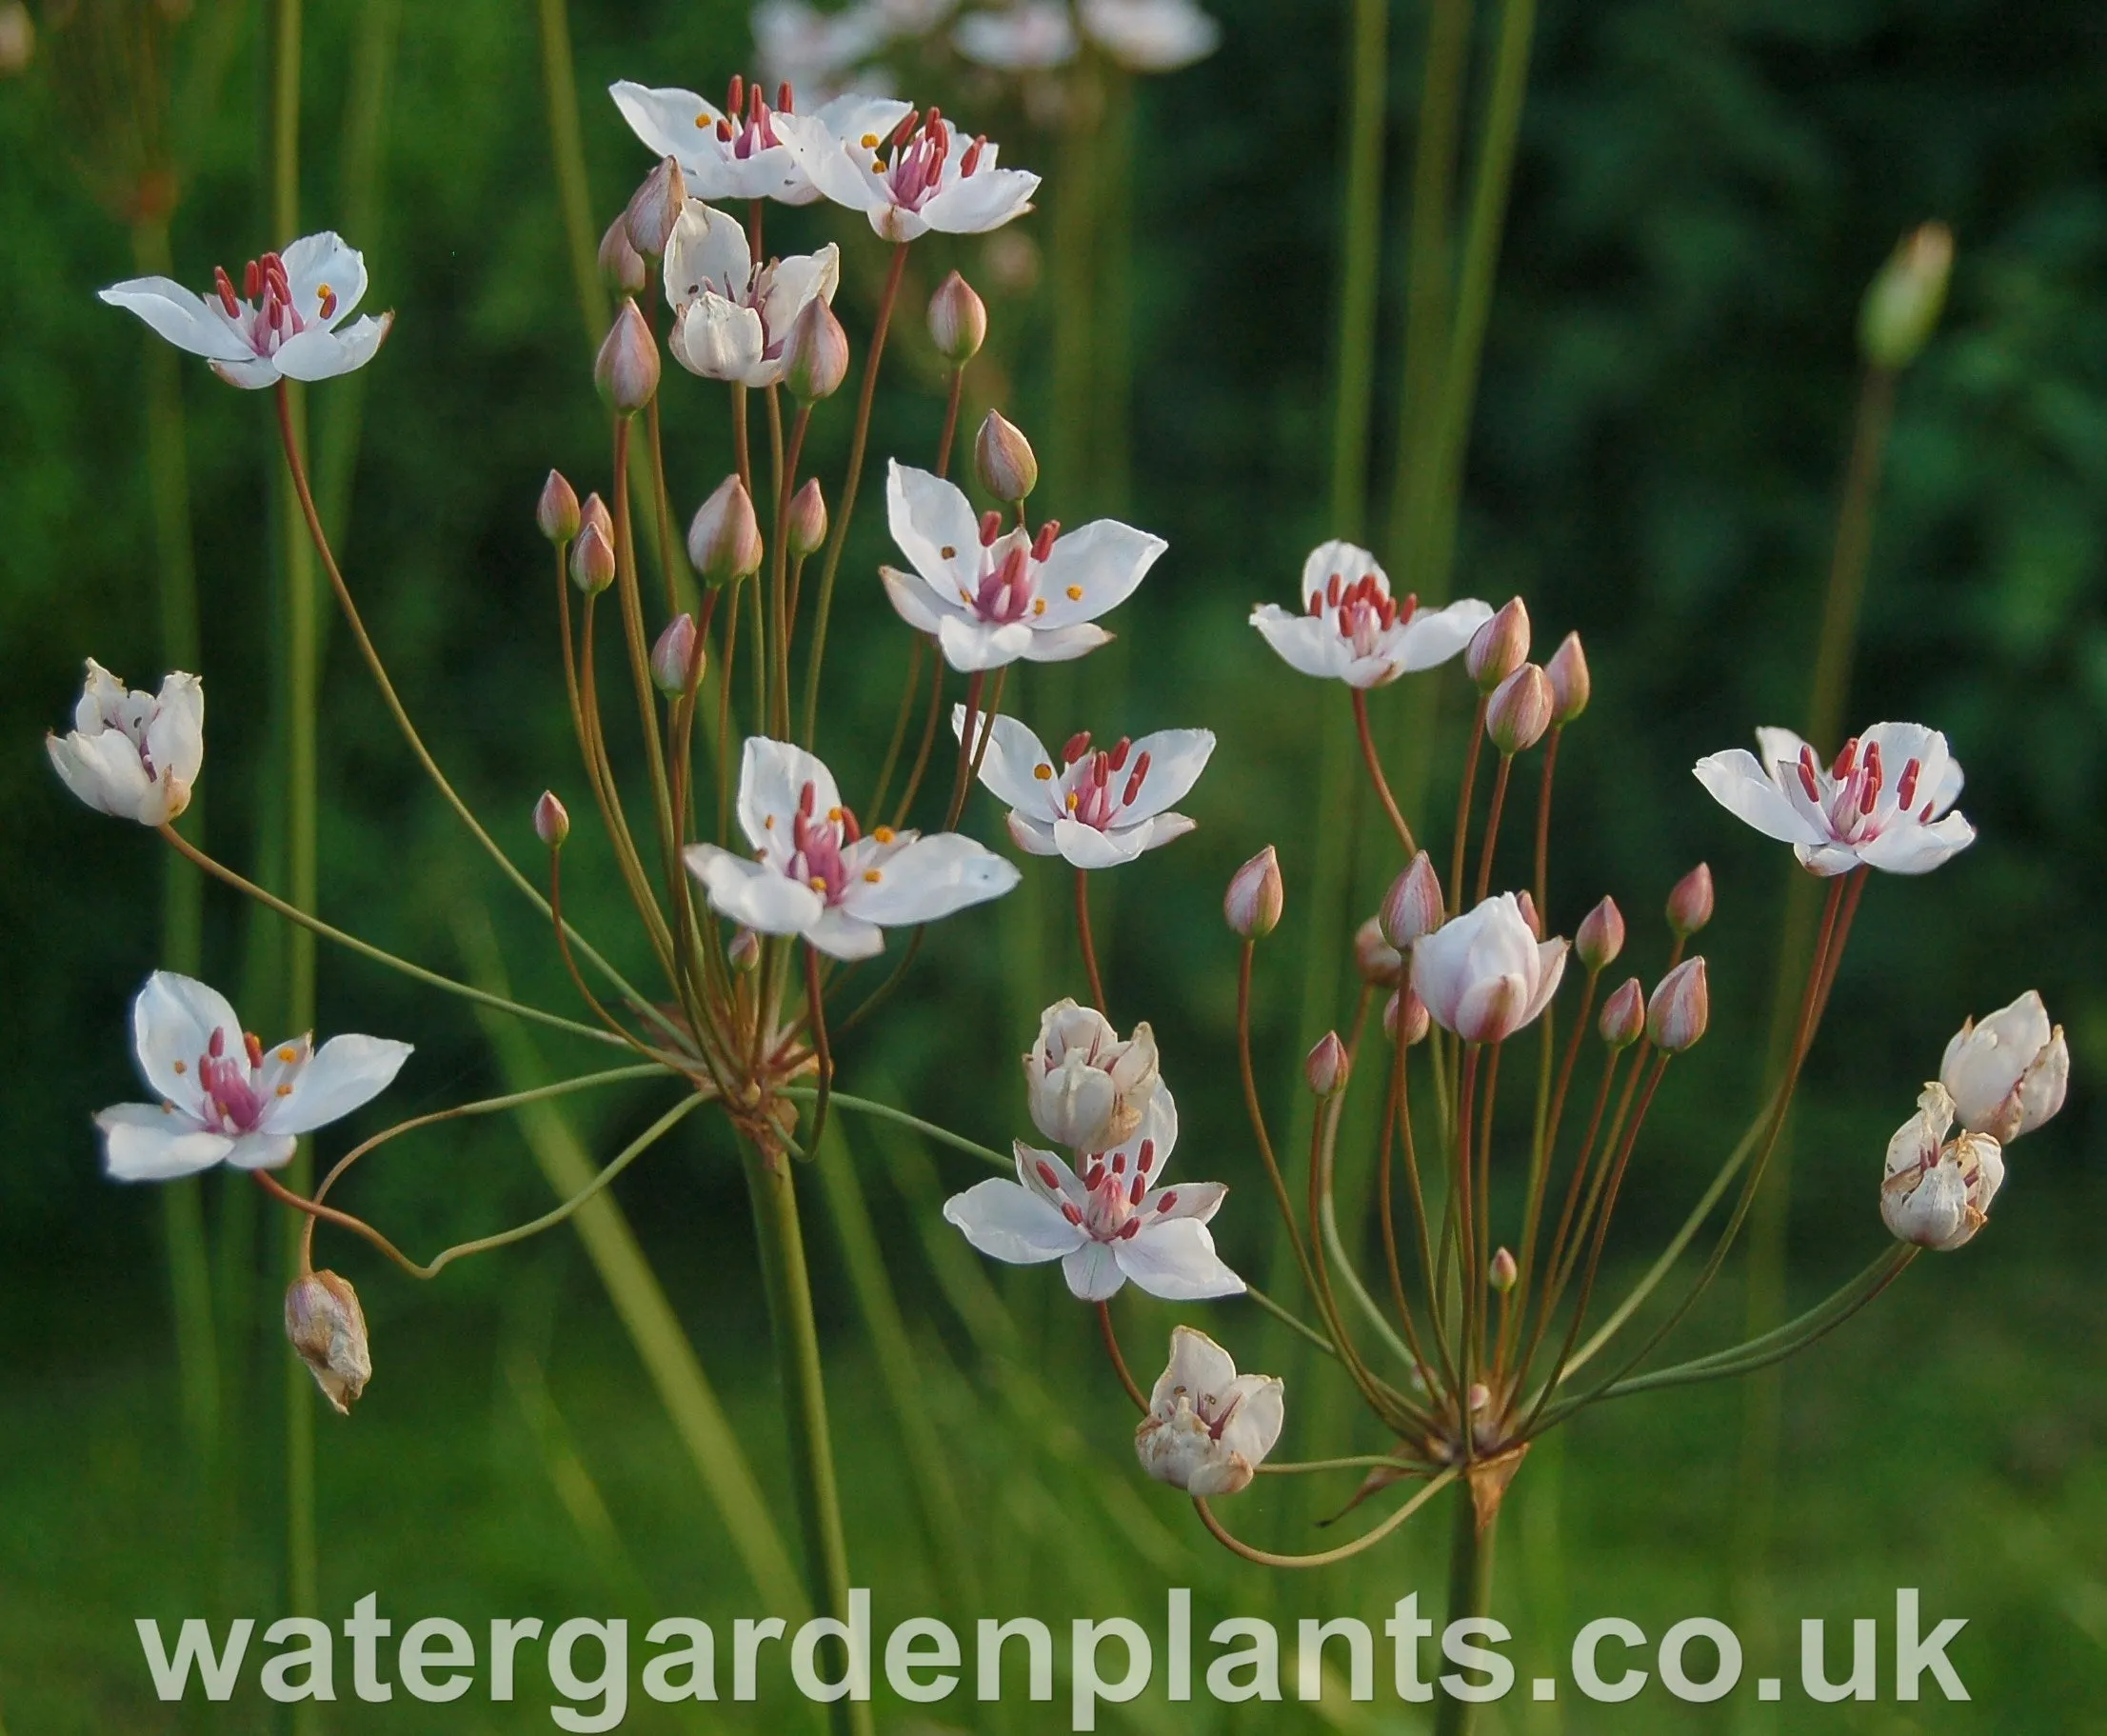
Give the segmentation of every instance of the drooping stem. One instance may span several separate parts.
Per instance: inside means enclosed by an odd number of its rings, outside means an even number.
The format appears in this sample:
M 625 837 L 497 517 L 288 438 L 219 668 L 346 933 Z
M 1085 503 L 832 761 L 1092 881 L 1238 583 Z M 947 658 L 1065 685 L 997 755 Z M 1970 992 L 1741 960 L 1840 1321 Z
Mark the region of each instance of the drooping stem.
M 1383 772 L 1378 751 L 1372 737 L 1364 690 L 1357 688 L 1352 690 L 1352 702 L 1362 751 L 1374 787 L 1408 860 L 1418 852 L 1412 831 L 1393 796 Z
M 1195 1498 L 1194 1506 L 1206 1527 L 1218 1542 L 1246 1560 L 1270 1567 L 1295 1569 L 1320 1567 L 1353 1558 L 1386 1538 L 1442 1489 L 1453 1484 L 1461 1473 L 1451 1467 L 1440 1473 L 1397 1510 L 1359 1539 L 1335 1548 L 1303 1555 L 1287 1555 L 1261 1549 L 1242 1542 L 1224 1528 L 1204 1498 Z M 1463 1500 L 1468 1507 L 1467 1489 Z
M 1107 1302 L 1101 1299 L 1096 1306 L 1102 1336 L 1108 1357 L 1124 1390 L 1139 1411 L 1146 1414 L 1149 1408 L 1148 1401 L 1136 1382 L 1121 1349 Z
M 1456 1492 L 1451 1538 L 1446 1625 L 1488 1615 L 1491 1606 L 1496 1518 L 1481 1526 L 1473 1491 L 1467 1484 Z M 1439 1696 L 1434 1736 L 1468 1736 L 1475 1726 L 1477 1704 L 1443 1694 Z
M 1075 909 L 1081 953 L 1093 1002 L 1101 1014 L 1108 1011 L 1090 925 L 1087 870 L 1078 868 L 1074 876 Z

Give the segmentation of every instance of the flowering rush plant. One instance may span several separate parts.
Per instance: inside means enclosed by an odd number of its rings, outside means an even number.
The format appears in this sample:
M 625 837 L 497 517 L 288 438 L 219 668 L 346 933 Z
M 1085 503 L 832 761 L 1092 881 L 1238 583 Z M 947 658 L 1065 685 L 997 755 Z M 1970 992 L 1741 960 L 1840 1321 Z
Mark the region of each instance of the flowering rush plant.
M 584 497 L 552 470 L 539 496 L 583 805 L 606 830 L 651 976 L 637 983 L 564 912 L 570 806 L 552 788 L 531 803 L 541 862 L 515 865 L 453 788 L 397 692 L 311 503 L 288 389 L 374 362 L 392 315 L 348 321 L 368 286 L 364 259 L 333 233 L 306 237 L 196 293 L 156 277 L 102 292 L 238 387 L 273 390 L 288 473 L 335 601 L 410 755 L 547 927 L 578 997 L 569 1013 L 527 1005 L 397 957 L 250 882 L 175 828 L 205 765 L 203 684 L 186 671 L 134 691 L 92 661 L 70 731 L 47 742 L 54 769 L 89 808 L 151 828 L 196 866 L 318 935 L 445 991 L 616 1049 L 622 1065 L 399 1123 L 349 1148 L 308 1192 L 278 1179 L 304 1139 L 379 1096 L 412 1059 L 407 1043 L 356 1034 L 264 1044 L 205 983 L 156 970 L 134 1001 L 131 1040 L 150 1098 L 97 1116 L 109 1176 L 149 1182 L 231 1165 L 306 1223 L 306 1252 L 287 1300 L 288 1334 L 331 1405 L 348 1411 L 374 1371 L 356 1290 L 311 1261 L 317 1226 L 359 1238 L 417 1277 L 557 1225 L 698 1109 L 735 1132 L 758 1223 L 817 1601 L 840 1614 L 847 1579 L 792 1161 L 820 1155 L 831 1112 L 889 1117 L 984 1159 L 996 1171 L 948 1200 L 944 1217 L 989 1259 L 1049 1267 L 1097 1319 L 1111 1369 L 1136 1407 L 1141 1467 L 1191 1497 L 1200 1522 L 1229 1550 L 1275 1567 L 1317 1566 L 1375 1546 L 1444 1488 L 1458 1487 L 1457 1549 L 1472 1557 L 1533 1442 L 1588 1404 L 1758 1369 L 1841 1325 L 1926 1249 L 1957 1249 L 1984 1228 L 2015 1142 L 2058 1110 L 2068 1079 L 2063 1035 L 2031 992 L 1957 1033 L 1866 1187 L 1894 1240 L 1832 1297 L 1756 1341 L 1641 1371 L 1721 1270 L 1778 1144 L 1869 884 L 1943 868 L 1972 842 L 1958 761 L 1936 728 L 1881 722 L 1830 749 L 1776 728 L 1698 762 L 1695 781 L 1730 814 L 1791 848 L 1827 892 L 1779 1077 L 1661 1255 L 1613 1307 L 1598 1298 L 1610 1223 L 1647 1162 L 1645 1126 L 1675 1062 L 1706 1035 L 1712 875 L 1700 864 L 1666 899 L 1667 948 L 1650 982 L 1616 971 L 1628 937 L 1620 905 L 1554 888 L 1549 848 L 1559 752 L 1590 703 L 1588 660 L 1576 634 L 1538 663 L 1525 605 L 1400 597 L 1373 553 L 1340 540 L 1314 549 L 1288 596 L 1249 615 L 1265 647 L 1355 718 L 1366 780 L 1391 831 L 1395 882 L 1357 933 L 1312 940 L 1350 954 L 1362 988 L 1350 1027 L 1322 1036 L 1301 1067 L 1313 1105 L 1306 1150 L 1280 1148 L 1252 1048 L 1253 955 L 1281 921 L 1287 890 L 1270 846 L 1237 870 L 1222 906 L 1240 963 L 1235 1022 L 1250 1152 L 1211 1155 L 1280 1213 L 1301 1293 L 1262 1296 L 1216 1247 L 1229 1187 L 1177 1171 L 1179 1059 L 1107 1005 L 1091 924 L 1091 880 L 1179 840 L 1216 738 L 1197 726 L 1112 740 L 1002 709 L 1010 666 L 1087 657 L 1165 552 L 1163 540 L 1110 519 L 1070 528 L 1033 512 L 1038 465 L 1024 431 L 991 410 L 970 444 L 982 508 L 951 477 L 964 372 L 986 333 L 986 309 L 954 271 L 926 309 L 950 391 L 930 467 L 888 459 L 883 503 L 897 560 L 849 581 L 883 588 L 907 652 L 899 719 L 873 794 L 857 806 L 817 751 L 828 632 L 888 334 L 919 236 L 991 229 L 1027 213 L 1039 181 L 933 110 L 845 95 L 808 114 L 735 78 L 721 108 L 685 90 L 616 85 L 618 108 L 658 160 L 602 242 L 601 267 L 623 294 L 594 368 L 610 423 L 604 488 Z M 1071 878 L 1083 980 L 1045 1014 L 1022 1061 L 1032 1137 L 1002 1150 L 835 1087 L 838 1046 L 912 966 L 921 929 L 1004 897 L 1024 870 L 959 829 L 977 782 L 996 799 L 1016 854 Z M 640 1078 L 673 1087 L 665 1112 L 554 1212 L 418 1261 L 333 1196 L 364 1155 L 433 1122 Z M 1181 1324 L 1150 1390 L 1129 1372 L 1112 1306 L 1127 1286 L 1183 1306 L 1249 1300 L 1336 1360 L 1393 1446 L 1379 1454 L 1275 1459 L 1295 1414 L 1280 1379 L 1247 1370 L 1202 1325 Z M 1442 868 L 1394 801 L 1370 718 L 1385 688 L 1455 671 L 1476 697 Z M 1353 1504 L 1410 1491 L 1350 1543 L 1294 1556 L 1246 1544 L 1213 1508 L 1264 1474 L 1359 1475 Z M 854 394 L 846 469 L 832 506 L 803 462 L 808 429 L 856 370 L 855 346 L 834 309 L 841 256 L 865 226 L 892 250 Z M 662 390 L 716 393 L 729 421 L 736 469 L 678 524 L 660 436 Z M 764 247 L 767 203 L 830 203 L 867 220 L 813 255 L 771 257 Z M 1374 1108 L 1370 1197 L 1335 1192 L 1346 1111 L 1358 1091 Z M 1666 1308 L 1641 1311 L 1725 1206 L 1694 1279 Z M 619 767 L 604 721 L 608 706 L 634 708 L 641 754 Z M 1519 1076 L 1535 1082 L 1530 1114 L 1500 1113 Z M 892 950 L 895 965 L 874 987 L 851 968 Z

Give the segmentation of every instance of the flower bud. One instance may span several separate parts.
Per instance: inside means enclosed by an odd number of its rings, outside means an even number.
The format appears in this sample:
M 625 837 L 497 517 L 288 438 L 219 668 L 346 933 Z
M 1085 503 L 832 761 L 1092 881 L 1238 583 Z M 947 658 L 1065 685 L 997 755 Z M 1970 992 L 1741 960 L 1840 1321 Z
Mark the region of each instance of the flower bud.
M 984 302 L 955 269 L 940 285 L 930 299 L 927 311 L 928 330 L 939 353 L 956 367 L 962 367 L 979 351 L 986 335 L 987 316 Z
M 1968 1132 L 1988 1134 L 2004 1146 L 2041 1125 L 2060 1110 L 2068 1089 L 2069 1055 L 2062 1027 L 2052 1025 L 2039 992 L 2031 990 L 1978 1023 L 1969 1018 L 1947 1045 L 1940 1066 L 1940 1083 L 1955 1104 L 1955 1112 Z
M 587 528 L 596 528 L 611 550 L 614 545 L 615 534 L 612 516 L 605 502 L 595 491 L 586 496 L 581 508 L 581 531 Z
M 1925 224 L 1904 237 L 1875 277 L 1860 307 L 1859 343 L 1865 359 L 1876 368 L 1892 370 L 1905 367 L 1917 357 L 1930 338 L 1942 309 L 1954 256 L 1953 233 L 1942 222 Z
M 1270 935 L 1282 916 L 1285 891 L 1274 847 L 1269 844 L 1238 869 L 1228 886 L 1223 902 L 1224 917 L 1232 931 L 1248 941 Z
M 1591 697 L 1591 675 L 1580 635 L 1572 630 L 1560 643 L 1545 666 L 1553 695 L 1552 725 L 1560 728 L 1575 719 L 1586 708 Z
M 604 591 L 614 580 L 616 566 L 611 540 L 596 523 L 586 521 L 571 547 L 570 567 L 572 581 L 581 591 L 590 595 Z
M 981 483 L 995 498 L 1013 505 L 1023 502 L 1038 484 L 1038 464 L 1030 444 L 1021 430 L 992 409 L 984 420 L 975 442 L 975 468 Z
M 1495 747 L 1507 757 L 1525 750 L 1539 742 L 1551 725 L 1556 700 L 1546 672 L 1535 664 L 1525 663 L 1500 683 L 1487 703 L 1486 730 Z
M 1391 884 L 1378 915 L 1384 940 L 1402 952 L 1422 936 L 1438 928 L 1443 920 L 1444 910 L 1441 883 L 1427 852 L 1419 850 L 1406 869 Z
M 1517 907 L 1524 924 L 1535 940 L 1541 944 L 1544 938 L 1544 925 L 1531 890 L 1524 888 L 1514 894 Z
M 1112 1025 L 1094 1009 L 1065 999 L 1044 1009 L 1034 1048 L 1022 1057 L 1027 1084 L 1030 1115 L 1037 1128 L 1053 1143 L 1089 1153 L 1107 1150 L 1131 1137 L 1140 1128 L 1160 1083 L 1159 1053 L 1148 1023 L 1137 1024 L 1129 1039 L 1121 1040 Z
M 548 473 L 537 506 L 536 518 L 541 533 L 552 544 L 560 547 L 571 541 L 578 533 L 582 522 L 579 502 L 571 486 L 560 472 L 552 469 Z
M 1386 1036 L 1394 1042 L 1398 1041 L 1400 1020 L 1403 1022 L 1403 1042 L 1407 1048 L 1423 1040 L 1428 1034 L 1431 1025 L 1431 1016 L 1425 1005 L 1408 984 L 1389 997 L 1382 1011 L 1382 1026 Z
M 689 527 L 686 548 L 695 569 L 707 585 L 720 586 L 737 582 L 757 572 L 763 560 L 763 544 L 751 500 L 737 475 L 730 475 L 699 508 Z
M 1621 1050 L 1637 1041 L 1645 1029 L 1646 1005 L 1642 988 L 1637 977 L 1628 979 L 1613 992 L 1603 1004 L 1599 1019 L 1599 1030 L 1603 1042 L 1613 1051 Z
M 1709 1017 L 1709 1000 L 1705 960 L 1700 956 L 1686 960 L 1661 980 L 1647 1004 L 1646 1031 L 1654 1046 L 1668 1053 L 1680 1053 L 1693 1047 L 1705 1033 Z
M 1482 693 L 1489 694 L 1526 661 L 1530 646 L 1530 623 L 1525 606 L 1519 596 L 1512 599 L 1479 628 L 1466 649 L 1464 658 L 1466 671 Z
M 786 541 L 789 553 L 796 559 L 804 559 L 818 551 L 825 544 L 828 529 L 828 516 L 823 491 L 817 477 L 807 480 L 792 497 L 786 523 Z
M 27 70 L 34 58 L 35 30 L 33 19 L 22 0 L 9 0 L 8 4 L 0 4 L 0 77 L 19 75 Z
M 1886 1153 L 1880 1201 L 1882 1219 L 1898 1239 L 1938 1251 L 1951 1251 L 1966 1244 L 1981 1227 L 2005 1174 L 2001 1145 L 1994 1136 L 1966 1129 L 1951 1141 L 1946 1140 L 1957 1107 L 1944 1087 L 1937 1081 L 1927 1084 L 1918 1101 L 1918 1112 L 1893 1135 Z
M 620 414 L 633 414 L 648 404 L 657 388 L 661 372 L 658 348 L 634 301 L 624 299 L 597 355 L 594 372 L 595 385 L 604 400 Z
M 1687 938 L 1703 928 L 1713 917 L 1715 905 L 1713 879 L 1708 865 L 1700 863 L 1678 882 L 1667 899 L 1666 915 L 1669 928 L 1677 938 Z
M 1353 954 L 1356 971 L 1363 983 L 1372 987 L 1396 987 L 1403 980 L 1404 957 L 1383 938 L 1379 918 L 1371 916 L 1360 926 L 1354 936 Z
M 1335 1031 L 1327 1031 L 1311 1049 L 1305 1059 L 1304 1073 L 1309 1087 L 1319 1098 L 1330 1098 L 1345 1087 L 1350 1068 L 1349 1059 L 1344 1046 Z
M 1488 1266 L 1487 1280 L 1489 1287 L 1495 1291 L 1503 1294 L 1514 1287 L 1519 1276 L 1518 1262 L 1509 1248 L 1501 1246 L 1494 1253 Z
M 642 291 L 648 282 L 647 266 L 630 239 L 626 211 L 617 217 L 605 232 L 598 250 L 597 263 L 603 281 L 618 294 L 632 295 Z
M 726 961 L 734 971 L 744 974 L 753 971 L 761 961 L 761 944 L 759 935 L 750 928 L 739 928 L 726 945 Z
M 566 807 L 553 791 L 546 789 L 536 802 L 533 811 L 533 825 L 538 839 L 550 849 L 560 849 L 567 841 L 570 828 L 570 820 Z
M 1605 896 L 1581 921 L 1575 933 L 1574 950 L 1590 972 L 1602 970 L 1620 955 L 1625 941 L 1625 924 L 1613 898 Z
M 326 1398 L 339 1413 L 348 1415 L 350 1405 L 360 1397 L 372 1373 L 365 1319 L 352 1285 L 328 1270 L 303 1274 L 288 1290 L 285 1301 L 285 1324 L 289 1342 L 309 1368 Z
M 662 692 L 673 698 L 690 691 L 702 677 L 705 649 L 693 616 L 686 611 L 676 615 L 661 633 L 652 649 L 649 662 L 653 681 Z
M 849 368 L 849 347 L 846 332 L 825 297 L 815 295 L 797 315 L 784 342 L 784 384 L 802 406 L 829 397 L 842 386 Z
M 676 160 L 666 156 L 657 164 L 633 193 L 625 214 L 626 229 L 633 249 L 646 260 L 661 257 L 687 200 L 685 180 Z

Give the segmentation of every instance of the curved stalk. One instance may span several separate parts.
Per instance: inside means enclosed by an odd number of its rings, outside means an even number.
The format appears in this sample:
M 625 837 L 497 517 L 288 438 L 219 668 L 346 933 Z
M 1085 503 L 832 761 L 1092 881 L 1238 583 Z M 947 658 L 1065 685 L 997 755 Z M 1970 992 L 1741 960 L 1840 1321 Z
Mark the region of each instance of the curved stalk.
M 1149 1409 L 1149 1402 L 1136 1382 L 1119 1345 L 1107 1300 L 1100 1300 L 1096 1307 L 1102 1336 L 1108 1357 L 1123 1389 L 1138 1410 L 1145 1415 Z
M 1296 1569 L 1319 1567 L 1348 1560 L 1381 1542 L 1442 1489 L 1455 1481 L 1461 1473 L 1453 1467 L 1441 1473 L 1396 1511 L 1360 1538 L 1332 1549 L 1304 1555 L 1280 1554 L 1246 1545 L 1226 1530 L 1213 1513 L 1205 1498 L 1195 1498 L 1194 1505 L 1207 1529 L 1220 1543 L 1246 1560 L 1270 1567 Z

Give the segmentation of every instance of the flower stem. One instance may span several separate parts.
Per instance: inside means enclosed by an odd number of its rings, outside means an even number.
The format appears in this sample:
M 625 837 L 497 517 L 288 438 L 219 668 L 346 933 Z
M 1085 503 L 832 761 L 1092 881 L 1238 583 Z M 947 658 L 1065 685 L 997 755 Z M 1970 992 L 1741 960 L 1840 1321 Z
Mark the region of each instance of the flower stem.
M 1294 1569 L 1321 1567 L 1352 1558 L 1383 1540 L 1441 1490 L 1457 1480 L 1460 1473 L 1452 1467 L 1440 1473 L 1396 1511 L 1359 1539 L 1332 1549 L 1302 1555 L 1279 1554 L 1246 1545 L 1226 1530 L 1213 1513 L 1205 1498 L 1196 1498 L 1194 1505 L 1207 1529 L 1220 1543 L 1246 1560 L 1265 1566 Z M 1466 1489 L 1463 1505 L 1470 1505 Z
M 816 1154 L 825 1128 L 833 1083 L 833 1063 L 826 1026 L 818 949 L 806 943 L 803 948 L 808 1020 L 815 1056 L 819 1068 L 810 1135 L 806 1143 L 806 1151 Z
M 1140 1411 L 1146 1414 L 1149 1408 L 1148 1402 L 1134 1379 L 1119 1345 L 1115 1327 L 1110 1315 L 1108 1301 L 1100 1300 L 1096 1307 L 1103 1340 L 1109 1359 L 1126 1394 Z
M 1484 1617 L 1490 1610 L 1494 1563 L 1495 1521 L 1480 1526 L 1474 1495 L 1467 1484 L 1459 1489 L 1454 1502 L 1446 1622 L 1449 1626 L 1461 1620 Z M 1436 1714 L 1435 1736 L 1468 1736 L 1475 1725 L 1476 1704 L 1442 1694 Z
M 1335 405 L 1331 464 L 1331 535 L 1359 540 L 1364 524 L 1381 234 L 1381 178 L 1387 73 L 1387 0 L 1353 0 L 1347 47 L 1342 230 L 1339 274 L 1334 388 Z
M 1491 872 L 1514 757 L 1502 752 L 1497 768 L 1484 835 L 1481 841 L 1478 873 L 1474 893 L 1474 903 L 1484 901 L 1489 888 Z M 1542 920 L 1540 907 L 1539 917 Z
M 1074 884 L 1075 911 L 1082 957 L 1094 1004 L 1101 1014 L 1106 1013 L 1106 999 L 1103 986 L 1090 923 L 1087 870 L 1079 868 L 1075 869 Z
M 1383 773 L 1380 757 L 1371 734 L 1365 691 L 1357 688 L 1352 690 L 1352 702 L 1362 751 L 1373 784 L 1409 861 L 1418 851 L 1412 831 L 1394 798 Z
M 1462 879 L 1465 866 L 1470 819 L 1477 775 L 1484 738 L 1487 705 L 1482 695 L 1478 702 L 1461 783 L 1452 848 L 1447 914 L 1452 918 L 1462 908 Z

